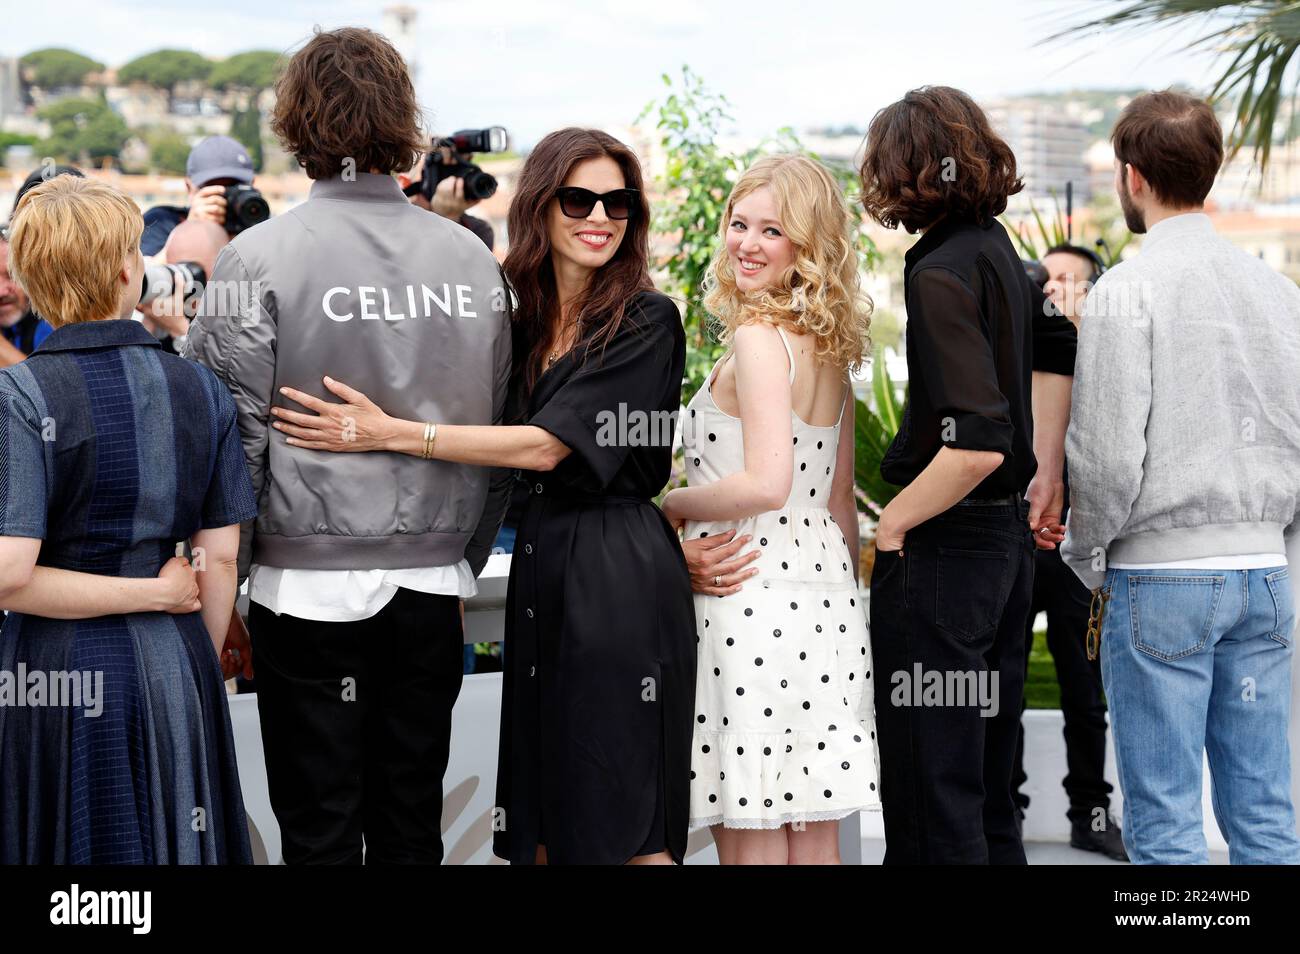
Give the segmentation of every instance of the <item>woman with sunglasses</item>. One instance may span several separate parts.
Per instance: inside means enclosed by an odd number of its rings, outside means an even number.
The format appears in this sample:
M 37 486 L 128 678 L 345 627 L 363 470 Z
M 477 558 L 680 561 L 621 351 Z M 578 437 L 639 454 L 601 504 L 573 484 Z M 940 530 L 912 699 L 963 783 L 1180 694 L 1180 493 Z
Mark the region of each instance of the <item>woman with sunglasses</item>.
M 514 412 L 509 427 L 458 426 L 392 419 L 356 390 L 326 377 L 325 385 L 345 403 L 333 404 L 288 388 L 284 394 L 315 414 L 275 408 L 276 425 L 295 446 L 329 451 L 390 451 L 461 463 L 519 469 L 531 492 L 513 552 L 507 609 L 506 644 L 494 852 L 515 863 L 681 863 L 686 849 L 696 644 L 690 581 L 676 535 L 652 499 L 667 482 L 685 358 L 685 337 L 676 305 L 653 288 L 648 273 L 649 210 L 638 160 L 625 145 L 597 130 L 570 128 L 551 133 L 536 146 L 523 167 L 509 215 L 510 250 L 503 267 L 518 299 L 515 314 Z

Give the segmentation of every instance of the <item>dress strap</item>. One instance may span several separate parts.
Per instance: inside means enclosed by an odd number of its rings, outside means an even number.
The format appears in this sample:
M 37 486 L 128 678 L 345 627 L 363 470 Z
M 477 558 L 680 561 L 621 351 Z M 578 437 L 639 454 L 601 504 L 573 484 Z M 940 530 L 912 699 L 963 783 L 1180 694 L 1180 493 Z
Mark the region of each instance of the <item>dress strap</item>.
M 719 357 L 712 367 L 706 379 L 705 386 L 710 392 L 720 366 L 732 353 L 729 349 Z
M 784 329 L 777 325 L 777 331 L 780 336 L 788 356 L 790 366 L 789 383 L 793 385 L 796 374 L 794 359 L 792 350 L 785 333 Z

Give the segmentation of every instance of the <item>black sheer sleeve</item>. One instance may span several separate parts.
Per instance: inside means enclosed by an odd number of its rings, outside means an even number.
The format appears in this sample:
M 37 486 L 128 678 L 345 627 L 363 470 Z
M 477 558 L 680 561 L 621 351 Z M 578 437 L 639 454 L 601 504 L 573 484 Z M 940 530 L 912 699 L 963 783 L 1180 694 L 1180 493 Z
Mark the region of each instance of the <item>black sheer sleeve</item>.
M 944 268 L 931 267 L 913 274 L 908 299 L 908 334 L 914 336 L 923 365 L 923 386 L 939 423 L 942 444 L 959 449 L 995 451 L 1011 456 L 1013 430 L 1008 399 L 1001 391 L 992 348 L 984 334 L 978 301 L 968 286 L 957 275 Z

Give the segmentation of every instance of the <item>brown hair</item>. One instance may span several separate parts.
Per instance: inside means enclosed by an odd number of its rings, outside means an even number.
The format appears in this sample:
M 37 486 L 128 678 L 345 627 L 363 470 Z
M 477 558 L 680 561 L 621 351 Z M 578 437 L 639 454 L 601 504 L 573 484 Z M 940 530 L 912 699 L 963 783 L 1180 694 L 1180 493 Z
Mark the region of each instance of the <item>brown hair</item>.
M 28 191 L 19 203 L 8 231 L 12 274 L 26 292 L 35 311 L 54 326 L 118 317 L 123 290 L 118 280 L 126 257 L 137 254 L 144 224 L 138 206 L 122 192 L 100 181 L 60 174 Z
M 375 169 L 384 174 L 410 169 L 426 146 L 420 129 L 420 113 L 408 69 L 400 54 L 385 38 L 367 29 L 350 27 L 318 33 L 290 59 L 275 86 L 277 100 L 271 120 L 272 129 L 312 179 L 328 179 L 345 170 L 345 160 L 353 160 L 355 171 L 368 172 Z
M 862 202 L 867 214 L 890 229 L 902 224 L 909 233 L 928 227 L 945 216 L 954 215 L 985 221 L 1005 211 L 1008 197 L 1023 189 L 1013 153 L 1005 141 L 994 132 L 985 113 L 966 93 L 950 87 L 929 86 L 909 91 L 902 99 L 876 113 L 870 125 L 860 172 L 863 187 Z
M 1224 159 L 1223 132 L 1212 108 L 1205 102 L 1189 95 L 1168 90 L 1139 95 L 1123 110 L 1112 131 L 1111 140 L 1116 158 L 1138 169 L 1161 202 L 1176 209 L 1202 205 L 1212 187 Z
M 516 374 L 522 374 L 526 392 L 530 392 L 543 371 L 544 351 L 554 324 L 560 320 L 548 227 L 548 211 L 559 189 L 579 162 L 602 157 L 612 158 L 622 171 L 626 187 L 638 192 L 622 241 L 610 260 L 600 268 L 575 306 L 580 340 L 586 339 L 587 348 L 606 345 L 621 326 L 629 300 L 639 292 L 653 289 L 648 267 L 650 211 L 638 158 L 625 144 L 599 130 L 568 127 L 548 134 L 535 146 L 522 167 L 508 214 L 509 251 L 502 266 L 518 300 L 514 315 L 516 334 Z

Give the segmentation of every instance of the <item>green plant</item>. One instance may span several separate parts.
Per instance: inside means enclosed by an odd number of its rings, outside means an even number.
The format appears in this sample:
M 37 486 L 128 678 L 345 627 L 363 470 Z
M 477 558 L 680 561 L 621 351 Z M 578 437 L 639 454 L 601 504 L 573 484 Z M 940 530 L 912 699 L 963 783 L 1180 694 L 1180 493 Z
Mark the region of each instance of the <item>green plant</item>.
M 636 119 L 637 124 L 653 113 L 667 160 L 666 169 L 657 184 L 662 197 L 655 211 L 655 233 L 669 238 L 676 247 L 651 264 L 662 273 L 661 289 L 685 301 L 684 323 L 688 347 L 683 399 L 687 403 L 703 383 L 723 349 L 712 332 L 711 322 L 701 303 L 704 276 L 719 247 L 719 225 L 732 184 L 742 171 L 759 156 L 772 151 L 797 152 L 819 158 L 804 148 L 795 134 L 788 126 L 745 152 L 728 152 L 717 143 L 725 124 L 731 120 L 727 98 L 710 91 L 698 75 L 684 65 L 676 83 L 668 73 L 661 76 L 667 91 L 662 100 L 651 100 Z M 859 227 L 859 256 L 863 269 L 871 268 L 879 258 L 874 244 Z M 857 179 L 852 170 L 827 165 L 849 193 L 856 188 Z M 860 205 L 849 203 L 861 223 Z
M 1050 41 L 1079 38 L 1114 28 L 1186 27 L 1190 24 L 1204 25 L 1205 30 L 1187 47 L 1214 50 L 1230 60 L 1209 94 L 1213 102 L 1236 98 L 1234 125 L 1227 140 L 1231 155 L 1249 145 L 1260 168 L 1266 167 L 1275 138 L 1275 127 L 1284 99 L 1294 104 L 1295 86 L 1287 91 L 1289 68 L 1300 46 L 1300 4 L 1292 0 L 1133 0 L 1118 9 L 1070 26 L 1048 38 Z
M 1052 193 L 1055 212 L 1050 221 L 1045 221 L 1035 207 L 1031 205 L 1031 214 L 1038 232 L 1037 236 L 1027 235 L 1025 227 L 1013 225 L 1004 214 L 1000 220 L 1019 248 L 1024 258 L 1039 261 L 1049 248 L 1066 243 L 1081 244 L 1078 240 L 1070 239 L 1065 216 L 1056 195 Z M 1108 269 L 1120 260 L 1121 254 L 1133 236 L 1127 229 L 1111 231 L 1112 221 L 1100 215 L 1094 222 L 1100 239 L 1104 240 L 1096 250 Z
M 855 397 L 855 481 L 859 511 L 867 513 L 877 520 L 885 507 L 902 488 L 885 481 L 880 472 L 881 463 L 900 426 L 902 410 L 906 403 L 907 388 L 898 389 L 889 376 L 883 353 L 877 352 L 872 364 L 872 407 Z

